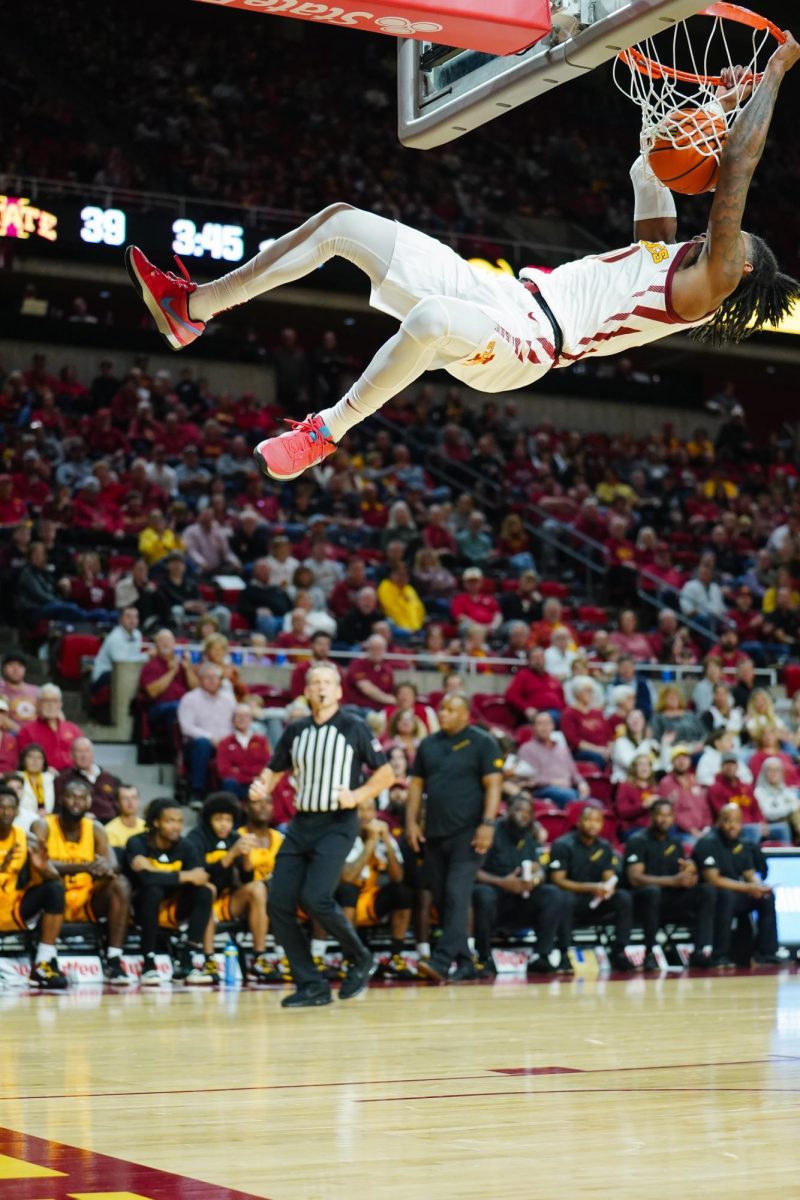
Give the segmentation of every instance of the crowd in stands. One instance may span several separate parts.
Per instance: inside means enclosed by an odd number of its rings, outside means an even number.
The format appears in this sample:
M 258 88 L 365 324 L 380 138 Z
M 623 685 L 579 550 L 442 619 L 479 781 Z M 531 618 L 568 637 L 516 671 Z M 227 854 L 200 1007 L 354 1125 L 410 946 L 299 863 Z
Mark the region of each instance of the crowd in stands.
M 186 57 L 186 14 L 148 2 L 127 13 L 80 0 L 59 11 L 39 0 L 11 13 L 7 33 L 21 48 L 2 80 L 8 126 L 0 172 L 199 197 L 306 214 L 341 199 L 440 233 L 483 236 L 485 252 L 494 257 L 508 218 L 525 217 L 575 222 L 609 245 L 625 244 L 631 235 L 631 202 L 628 169 L 638 150 L 639 111 L 618 93 L 605 67 L 505 117 L 502 138 L 494 123 L 444 147 L 420 154 L 399 145 L 396 132 L 396 45 L 393 39 L 292 22 L 200 9 L 191 13 L 191 58 Z M 747 206 L 753 230 L 769 238 L 785 270 L 798 274 L 798 230 L 792 161 L 781 150 L 792 141 L 793 81 L 788 80 Z M 709 202 L 702 196 L 698 201 L 682 198 L 682 213 L 703 230 Z M 57 90 L 79 76 L 85 101 Z M 54 65 L 49 88 L 43 84 L 38 68 L 43 60 Z M 147 69 L 130 73 L 130 61 L 145 63 Z
M 0 563 L 3 619 L 23 647 L 4 654 L 0 691 L 0 787 L 19 793 L 17 827 L 27 830 L 63 811 L 65 792 L 87 790 L 86 810 L 119 841 L 147 835 L 163 848 L 181 832 L 162 811 L 144 835 L 134 789 L 105 769 L 79 725 L 64 718 L 62 693 L 52 681 L 37 689 L 26 677 L 31 655 L 44 645 L 63 646 L 74 631 L 97 634 L 90 689 L 97 716 L 117 662 L 141 662 L 137 736 L 156 739 L 178 763 L 187 798 L 198 810 L 220 791 L 243 806 L 285 722 L 302 713 L 305 672 L 339 652 L 345 703 L 360 710 L 389 753 L 397 783 L 378 805 L 400 827 L 410 768 L 422 737 L 437 728 L 436 703 L 471 682 L 474 716 L 503 740 L 505 801 L 529 801 L 542 840 L 556 840 L 574 826 L 587 802 L 600 813 L 602 834 L 613 851 L 650 825 L 661 799 L 672 804 L 671 828 L 688 852 L 737 806 L 748 846 L 792 843 L 800 830 L 800 699 L 779 706 L 757 671 L 778 667 L 790 683 L 797 654 L 800 515 L 792 448 L 777 438 L 756 447 L 739 408 L 729 410 L 714 440 L 700 427 L 685 444 L 668 427 L 639 441 L 628 435 L 579 435 L 487 400 L 478 414 L 452 388 L 439 400 L 426 384 L 386 406 L 382 421 L 358 427 L 335 456 L 284 488 L 257 473 L 247 450 L 251 430 L 277 429 L 278 411 L 256 397 L 212 396 L 184 369 L 176 381 L 141 362 L 125 373 L 105 366 L 94 380 L 81 381 L 68 365 L 55 373 L 38 353 L 25 371 L 0 371 L 3 460 L 0 476 Z M 543 534 L 553 531 L 605 565 L 603 594 L 582 598 Z M 243 666 L 287 665 L 283 689 L 249 684 Z M 293 814 L 291 780 L 277 790 L 267 823 L 278 830 Z M 207 959 L 183 965 L 201 983 L 215 973 Z M 437 686 L 418 693 L 416 671 L 436 672 Z M 252 890 L 240 894 L 241 914 L 253 907 Z

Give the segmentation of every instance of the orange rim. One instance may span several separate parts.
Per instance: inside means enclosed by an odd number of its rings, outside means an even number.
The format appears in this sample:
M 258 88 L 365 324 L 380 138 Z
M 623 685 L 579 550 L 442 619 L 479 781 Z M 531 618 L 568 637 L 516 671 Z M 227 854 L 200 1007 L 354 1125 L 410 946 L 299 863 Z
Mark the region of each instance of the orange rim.
M 707 76 L 680 70 L 657 62 L 645 55 L 636 46 L 620 53 L 618 57 L 630 67 L 654 79 L 666 78 L 691 83 L 701 83 L 717 87 L 722 85 L 722 76 Z M 768 19 L 741 6 L 721 0 L 700 11 L 697 15 L 729 20 L 757 29 L 767 31 L 780 44 L 785 43 L 785 35 L 781 29 Z M 762 75 L 757 75 L 754 80 L 756 84 L 760 82 Z

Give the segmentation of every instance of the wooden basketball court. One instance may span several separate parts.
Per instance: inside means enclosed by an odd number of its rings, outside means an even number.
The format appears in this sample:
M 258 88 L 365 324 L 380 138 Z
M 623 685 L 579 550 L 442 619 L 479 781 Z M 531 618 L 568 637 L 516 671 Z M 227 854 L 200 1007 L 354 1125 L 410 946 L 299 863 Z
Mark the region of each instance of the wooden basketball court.
M 114 996 L 76 989 L 62 996 L 1 994 L 0 1200 L 242 1200 L 246 1196 L 288 1200 L 393 1200 L 435 1197 L 575 1198 L 630 1197 L 777 1198 L 795 1196 L 800 1158 L 796 1129 L 800 1083 L 800 982 L 793 969 L 773 972 L 545 983 L 501 982 L 449 988 L 377 987 L 354 1001 L 311 1010 L 281 1012 L 279 990 L 203 993 L 179 988 Z

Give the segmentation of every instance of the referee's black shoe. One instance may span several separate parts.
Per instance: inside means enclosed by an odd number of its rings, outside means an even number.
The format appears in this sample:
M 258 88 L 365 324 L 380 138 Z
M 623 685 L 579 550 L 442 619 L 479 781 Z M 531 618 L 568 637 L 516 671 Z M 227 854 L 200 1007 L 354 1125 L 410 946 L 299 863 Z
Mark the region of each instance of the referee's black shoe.
M 332 995 L 329 987 L 307 986 L 299 988 L 292 994 L 284 998 L 281 1002 L 281 1008 L 291 1008 L 325 1006 L 332 1003 Z
M 339 992 L 339 1000 L 348 1000 L 358 995 L 368 987 L 370 980 L 378 968 L 378 961 L 372 953 L 368 952 L 357 963 L 350 963 L 346 977 L 342 982 Z

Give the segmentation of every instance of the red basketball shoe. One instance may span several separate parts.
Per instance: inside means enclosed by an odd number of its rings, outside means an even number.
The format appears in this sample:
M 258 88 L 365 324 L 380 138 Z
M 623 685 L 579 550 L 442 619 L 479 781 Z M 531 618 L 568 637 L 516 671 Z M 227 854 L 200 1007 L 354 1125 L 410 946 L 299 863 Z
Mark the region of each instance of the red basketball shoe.
M 311 467 L 322 461 L 336 451 L 337 446 L 331 437 L 330 431 L 319 415 L 309 414 L 302 422 L 287 421 L 293 428 L 288 432 L 261 442 L 257 445 L 253 453 L 256 461 L 263 472 L 273 478 L 280 480 L 292 480 Z
M 176 255 L 175 259 L 184 277 L 183 279 L 171 272 L 163 272 L 152 264 L 138 247 L 131 246 L 126 249 L 126 265 L 129 276 L 151 314 L 161 335 L 173 350 L 180 350 L 201 336 L 205 329 L 205 323 L 193 320 L 189 315 L 188 299 L 197 286 L 191 279 L 184 265 Z

